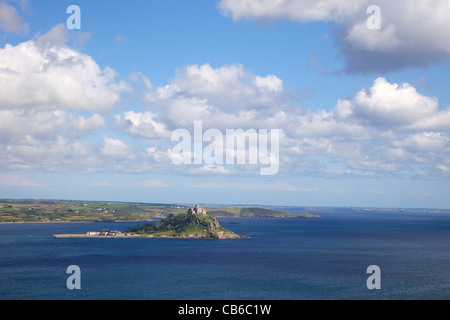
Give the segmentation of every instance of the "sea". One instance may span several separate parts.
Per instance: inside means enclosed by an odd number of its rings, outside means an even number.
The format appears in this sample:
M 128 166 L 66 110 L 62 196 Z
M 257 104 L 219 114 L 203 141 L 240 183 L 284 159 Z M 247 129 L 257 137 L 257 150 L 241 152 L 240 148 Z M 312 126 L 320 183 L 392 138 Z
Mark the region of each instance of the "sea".
M 450 296 L 450 215 L 431 213 L 391 213 L 384 211 L 364 213 L 320 213 L 325 219 L 231 218 L 218 219 L 224 227 L 250 238 L 234 240 L 109 239 L 53 239 L 54 234 L 78 234 L 105 229 L 122 230 L 139 223 L 13 224 L 0 224 L 0 300 L 448 300 Z M 69 289 L 67 283 L 72 274 L 67 272 L 69 266 L 79 266 L 79 289 Z M 380 289 L 370 289 L 367 282 L 371 276 L 369 266 L 377 266 Z M 300 213 L 299 209 L 292 208 L 291 212 Z

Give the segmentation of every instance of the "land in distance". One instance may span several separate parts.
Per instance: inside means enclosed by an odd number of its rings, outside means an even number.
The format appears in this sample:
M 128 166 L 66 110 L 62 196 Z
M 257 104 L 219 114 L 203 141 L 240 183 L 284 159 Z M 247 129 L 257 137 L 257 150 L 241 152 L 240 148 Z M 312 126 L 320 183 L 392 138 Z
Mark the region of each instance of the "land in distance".
M 154 219 L 166 218 L 170 215 L 184 214 L 188 207 L 181 205 L 153 204 L 116 202 L 63 201 L 59 200 L 0 200 L 0 223 L 48 223 L 89 222 L 103 222 L 150 221 Z M 319 216 L 306 213 L 302 214 L 293 214 L 271 209 L 256 207 L 240 207 L 218 208 L 210 208 L 206 207 L 209 216 L 220 217 L 254 217 L 277 218 L 322 218 Z

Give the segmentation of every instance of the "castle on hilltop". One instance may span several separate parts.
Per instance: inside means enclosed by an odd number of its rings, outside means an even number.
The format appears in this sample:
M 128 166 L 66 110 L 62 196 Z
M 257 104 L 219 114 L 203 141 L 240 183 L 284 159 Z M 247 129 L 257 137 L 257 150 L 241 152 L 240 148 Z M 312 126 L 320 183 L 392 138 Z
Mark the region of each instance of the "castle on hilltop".
M 189 208 L 188 210 L 188 214 L 191 215 L 204 215 L 206 216 L 207 214 L 205 209 L 199 207 L 198 203 L 194 208 Z

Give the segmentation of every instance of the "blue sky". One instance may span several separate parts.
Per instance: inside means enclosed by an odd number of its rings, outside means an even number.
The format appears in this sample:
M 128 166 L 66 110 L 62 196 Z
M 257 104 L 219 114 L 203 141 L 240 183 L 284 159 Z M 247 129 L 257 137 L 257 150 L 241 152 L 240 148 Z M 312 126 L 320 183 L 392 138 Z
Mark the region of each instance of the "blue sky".
M 377 3 L 381 10 L 381 28 L 373 31 L 367 27 L 369 1 L 259 1 L 255 0 L 187 1 L 122 1 L 0 0 L 0 198 L 36 198 L 185 203 L 261 204 L 270 205 L 450 208 L 449 180 L 450 176 L 450 81 L 449 3 L 443 0 L 403 0 L 392 3 L 382 0 Z M 216 129 L 225 133 L 227 129 L 280 129 L 279 171 L 274 176 L 260 176 L 260 166 L 212 165 L 175 165 L 171 159 L 171 134 L 178 128 L 193 132 L 194 121 L 202 121 L 205 129 Z M 68 5 L 77 4 L 81 10 L 81 30 L 69 30 L 66 25 Z

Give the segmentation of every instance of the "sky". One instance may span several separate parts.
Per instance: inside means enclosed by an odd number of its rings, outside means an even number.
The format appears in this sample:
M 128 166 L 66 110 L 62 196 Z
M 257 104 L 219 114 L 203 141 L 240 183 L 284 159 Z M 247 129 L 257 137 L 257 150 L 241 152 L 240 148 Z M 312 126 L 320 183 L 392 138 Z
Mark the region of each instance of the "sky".
M 432 208 L 450 209 L 450 19 L 450 3 L 446 0 L 351 1 L 337 0 L 195 0 L 108 1 L 62 0 L 0 0 L 0 198 L 88 200 L 170 203 L 251 204 L 255 205 Z M 257 144 L 225 145 L 226 132 L 239 130 L 237 141 L 251 131 L 257 134 Z M 247 155 L 245 163 L 220 161 L 221 151 Z M 275 170 L 270 176 L 261 173 L 270 163 Z M 189 134 L 189 140 L 175 134 L 181 131 Z M 250 163 L 250 154 L 257 155 L 257 163 Z M 72 5 L 78 6 L 79 11 L 67 10 Z M 195 123 L 201 123 L 201 131 L 195 130 Z M 265 150 L 263 133 L 268 133 Z M 214 134 L 210 140 L 205 139 L 208 132 Z

